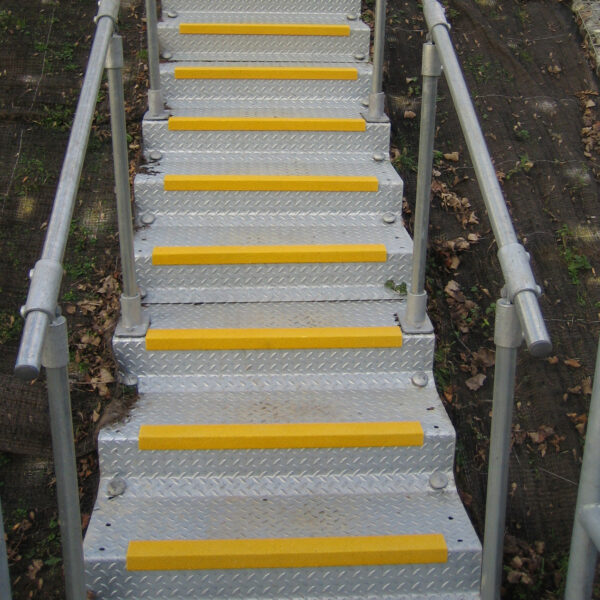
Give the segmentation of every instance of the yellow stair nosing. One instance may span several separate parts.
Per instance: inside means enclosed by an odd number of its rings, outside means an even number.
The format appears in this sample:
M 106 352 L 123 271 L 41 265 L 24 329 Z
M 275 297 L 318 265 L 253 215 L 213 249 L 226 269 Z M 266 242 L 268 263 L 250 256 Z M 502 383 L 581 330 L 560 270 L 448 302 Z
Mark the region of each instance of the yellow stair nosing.
M 207 450 L 321 448 L 398 447 L 423 446 L 424 433 L 420 422 L 415 421 L 393 422 L 282 423 L 216 424 L 184 425 L 141 425 L 139 433 L 139 450 Z
M 219 329 L 149 329 L 145 336 L 146 350 L 151 351 L 234 350 L 328 349 L 355 348 L 389 348 L 402 346 L 402 333 L 399 326 L 387 326 L 383 327 L 334 327 Z
M 353 67 L 289 67 L 271 66 L 267 67 L 247 66 L 212 66 L 192 67 L 179 66 L 174 69 L 175 79 L 250 79 L 295 80 L 358 80 L 358 70 Z
M 241 246 L 174 246 L 170 247 L 162 246 L 154 247 L 152 254 L 152 265 L 222 265 L 245 264 L 278 264 L 323 263 L 385 262 L 387 258 L 387 251 L 384 244 L 333 244 L 329 245 L 305 245 Z
M 187 22 L 179 24 L 179 33 L 185 35 L 260 35 L 301 36 L 350 37 L 351 30 L 349 24 L 324 24 L 302 23 L 207 23 Z
M 296 118 L 274 117 L 189 117 L 175 116 L 168 119 L 168 128 L 172 131 L 321 131 L 344 132 L 361 132 L 366 131 L 366 121 L 361 118 Z
M 205 540 L 137 540 L 129 542 L 126 559 L 126 567 L 128 571 L 167 570 L 243 569 L 254 568 L 292 568 L 408 564 L 446 563 L 448 558 L 447 545 L 443 534 L 417 534 L 408 535 L 282 538 Z
M 164 178 L 164 191 L 328 191 L 335 192 L 344 191 L 357 192 L 378 191 L 379 186 L 377 177 L 371 176 L 325 176 L 303 175 L 244 175 L 234 174 L 212 175 L 201 174 L 195 175 L 180 175 L 166 174 Z

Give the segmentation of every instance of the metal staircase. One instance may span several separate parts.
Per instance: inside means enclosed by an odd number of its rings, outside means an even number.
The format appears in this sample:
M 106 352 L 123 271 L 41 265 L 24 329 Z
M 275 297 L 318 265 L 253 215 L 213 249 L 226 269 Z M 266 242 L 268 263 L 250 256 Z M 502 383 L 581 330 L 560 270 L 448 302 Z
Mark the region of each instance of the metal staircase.
M 435 390 L 432 373 L 434 339 L 430 326 L 418 334 L 402 331 L 406 299 L 384 284 L 409 282 L 412 245 L 401 220 L 402 183 L 388 160 L 389 124 L 364 120 L 371 76 L 368 27 L 360 21 L 360 3 L 355 0 L 294 1 L 223 0 L 215 14 L 212 3 L 200 0 L 164 0 L 159 33 L 163 56 L 171 60 L 160 65 L 161 86 L 171 116 L 167 119 L 144 118 L 143 133 L 147 164 L 134 180 L 138 228 L 134 244 L 137 275 L 151 325 L 144 339 L 117 332 L 113 347 L 124 377 L 137 381 L 140 397 L 127 421 L 102 430 L 99 440 L 101 478 L 97 502 L 84 543 L 87 585 L 99 598 L 192 599 L 371 599 L 479 598 L 481 548 L 453 484 L 454 432 Z

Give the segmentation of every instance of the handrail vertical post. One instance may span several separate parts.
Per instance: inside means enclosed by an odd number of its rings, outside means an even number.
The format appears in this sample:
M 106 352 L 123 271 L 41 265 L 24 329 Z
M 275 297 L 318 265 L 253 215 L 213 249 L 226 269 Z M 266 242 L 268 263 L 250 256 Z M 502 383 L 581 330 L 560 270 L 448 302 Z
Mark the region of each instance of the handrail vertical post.
M 61 534 L 65 580 L 65 595 L 68 600 L 80 600 L 85 599 L 84 566 L 78 484 L 72 422 L 68 372 L 69 354 L 66 318 L 59 316 L 49 325 L 42 354 L 42 364 L 46 369 L 52 442 L 57 492 L 60 530 Z
M 495 333 L 494 338 L 496 346 L 491 432 L 488 470 L 482 568 L 481 591 L 481 600 L 499 600 L 500 592 L 508 483 L 508 474 L 516 366 L 517 349 L 522 343 L 523 335 L 515 305 L 505 299 L 499 299 L 496 305 Z
M 599 345 L 596 362 L 594 382 L 588 417 L 584 453 L 580 476 L 568 567 L 565 594 L 565 598 L 569 600 L 589 600 L 592 596 L 592 592 L 598 552 L 593 542 L 580 519 L 582 507 L 592 504 L 600 504 L 600 477 L 598 473 L 598 466 L 600 462 L 600 345 Z
M 366 120 L 370 122 L 387 122 L 388 120 L 384 113 L 383 72 L 384 51 L 385 41 L 386 7 L 386 0 L 376 0 L 374 31 L 374 42 L 373 65 L 371 92 L 369 96 L 369 105 L 366 117 Z
M 413 257 L 411 286 L 407 296 L 406 320 L 405 327 L 418 329 L 426 320 L 426 311 L 427 295 L 425 291 L 425 273 L 428 236 L 429 217 L 435 130 L 436 101 L 438 81 L 441 74 L 441 66 L 434 42 L 428 41 L 423 45 L 422 62 L 422 76 L 423 80 L 418 165 L 413 243 Z
M 5 539 L 3 515 L 2 511 L 1 500 L 0 503 L 0 525 L 2 526 L 0 529 L 0 598 L 8 600 L 12 600 L 11 591 L 10 577 L 8 565 L 8 557 Z
M 118 35 L 113 35 L 108 50 L 106 60 L 109 88 L 113 152 L 117 205 L 117 212 L 123 283 L 121 298 L 121 311 L 120 332 L 130 336 L 143 336 L 148 328 L 141 306 L 141 298 L 136 279 L 133 240 L 133 230 L 129 176 L 129 168 L 122 70 L 124 62 L 122 38 Z
M 149 73 L 149 83 L 148 98 L 149 118 L 157 120 L 164 119 L 168 116 L 165 110 L 160 80 L 158 30 L 157 25 L 157 11 L 156 0 L 145 0 L 147 33 L 147 42 Z

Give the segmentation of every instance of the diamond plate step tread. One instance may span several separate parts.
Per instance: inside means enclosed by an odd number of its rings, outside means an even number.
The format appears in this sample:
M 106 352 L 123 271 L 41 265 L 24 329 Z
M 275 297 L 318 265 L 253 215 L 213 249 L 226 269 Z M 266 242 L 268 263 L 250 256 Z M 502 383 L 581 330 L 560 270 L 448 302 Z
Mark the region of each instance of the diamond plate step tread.
M 262 14 L 277 13 L 297 14 L 308 13 L 317 14 L 332 13 L 360 15 L 361 3 L 357 0 L 305 0 L 300 4 L 295 0 L 274 0 L 266 4 L 263 0 L 219 0 L 219 12 L 227 12 L 249 14 L 257 12 Z M 215 8 L 213 0 L 162 0 L 163 14 L 169 11 L 186 12 L 209 12 Z
M 266 13 L 262 15 L 252 15 L 225 13 L 188 13 L 170 18 L 167 11 L 165 20 L 157 25 L 162 54 L 169 53 L 172 60 L 180 61 L 193 60 L 220 61 L 320 61 L 353 63 L 368 58 L 370 32 L 369 27 L 357 20 L 351 21 L 340 15 L 297 15 L 293 21 L 288 14 Z M 180 26 L 189 23 L 269 23 L 273 24 L 292 23 L 323 25 L 341 24 L 349 27 L 349 35 L 341 36 L 309 35 L 275 35 L 189 34 L 181 32 Z
M 147 165 L 135 178 L 135 195 L 138 214 L 149 212 L 155 215 L 164 213 L 186 215 L 217 212 L 241 218 L 268 213 L 287 214 L 294 219 L 308 213 L 340 213 L 344 215 L 376 211 L 382 215 L 386 212 L 401 213 L 403 183 L 388 160 L 379 162 L 372 159 L 352 160 L 348 158 L 335 160 L 326 154 L 320 155 L 318 161 L 308 154 L 284 155 L 280 153 L 259 155 L 245 154 L 234 157 L 229 154 L 214 154 L 199 161 L 192 160 L 185 154 L 171 154 Z M 217 175 L 237 174 L 242 175 L 306 175 L 378 177 L 378 192 L 317 192 L 235 191 L 231 192 L 215 191 L 164 191 L 164 175 L 169 174 L 193 175 L 199 173 Z
M 146 119 L 143 123 L 144 151 L 147 159 L 154 150 L 168 154 L 182 152 L 195 154 L 200 161 L 209 153 L 242 153 L 252 148 L 257 152 L 273 153 L 278 152 L 308 153 L 312 154 L 325 152 L 360 155 L 365 153 L 370 159 L 375 152 L 387 156 L 389 145 L 390 127 L 388 123 L 367 123 L 364 131 L 329 131 L 284 129 L 280 130 L 266 130 L 259 127 L 253 130 L 231 129 L 183 130 L 173 130 L 167 121 L 159 121 Z M 307 117 L 298 117 L 296 111 L 290 109 L 276 115 L 277 119 L 291 119 L 312 118 L 316 116 L 314 112 L 303 111 L 299 114 L 311 114 Z M 192 116 L 202 117 L 207 111 L 203 110 Z M 264 110 L 255 112 L 264 114 L 261 118 L 266 119 Z M 226 117 L 233 117 L 231 109 Z M 323 115 L 318 115 L 318 119 L 324 119 Z M 362 119 L 359 114 L 354 117 Z
M 324 99 L 342 98 L 347 101 L 353 99 L 359 102 L 368 96 L 372 69 L 370 65 L 357 63 L 351 66 L 357 73 L 357 79 L 339 80 L 305 80 L 283 79 L 279 80 L 215 79 L 175 79 L 175 69 L 182 67 L 194 67 L 199 65 L 193 62 L 162 63 L 160 69 L 162 89 L 167 106 L 174 109 L 181 107 L 192 108 L 197 101 L 200 106 L 207 99 L 220 103 L 222 98 L 227 99 L 234 97 L 239 101 L 244 98 L 251 104 L 255 102 L 261 104 L 265 99 L 294 100 L 304 99 L 314 101 Z M 340 69 L 347 68 L 344 63 L 318 63 L 278 62 L 277 67 L 295 69 L 299 67 L 310 67 Z M 271 67 L 272 63 L 259 62 L 249 63 L 216 61 L 210 63 L 211 68 L 220 67 L 228 68 L 237 67 Z
M 396 283 L 409 281 L 410 274 L 410 252 L 413 244 L 402 225 L 380 225 L 372 227 L 293 227 L 291 221 L 288 227 L 219 227 L 206 220 L 201 228 L 185 227 L 160 227 L 160 217 L 152 227 L 137 232 L 134 246 L 138 283 L 147 291 L 146 302 L 184 302 L 205 301 L 215 298 L 263 301 L 267 299 L 303 300 L 308 292 L 312 298 L 345 300 L 359 298 L 361 293 L 367 293 L 370 298 L 390 298 L 390 291 L 384 283 L 393 277 Z M 243 246 L 345 244 L 368 244 L 376 240 L 387 248 L 386 262 L 320 262 L 267 264 L 153 265 L 152 254 L 155 247 L 190 246 Z
M 354 389 L 352 379 L 346 383 L 346 389 L 313 389 L 265 390 L 201 391 L 196 393 L 182 391 L 143 393 L 126 421 L 104 429 L 99 434 L 99 452 L 102 477 L 118 474 L 128 477 L 174 477 L 193 474 L 197 477 L 214 478 L 214 482 L 204 481 L 203 490 L 217 487 L 220 476 L 243 476 L 249 478 L 258 472 L 264 480 L 269 478 L 298 477 L 305 483 L 294 487 L 291 480 L 279 489 L 291 492 L 292 486 L 301 492 L 309 488 L 344 490 L 355 488 L 363 492 L 378 488 L 388 491 L 407 486 L 397 477 L 411 473 L 423 474 L 436 470 L 451 472 L 454 454 L 454 431 L 433 386 L 416 387 L 406 377 L 393 388 Z M 140 425 L 206 423 L 204 424 L 405 421 L 419 421 L 424 432 L 423 446 L 416 448 L 366 448 L 358 452 L 347 449 L 291 449 L 275 452 L 266 450 L 214 452 L 139 451 L 138 435 Z M 362 473 L 364 484 L 356 481 Z M 256 489 L 250 482 L 245 486 L 249 489 Z M 268 483 L 271 490 L 276 483 L 272 481 Z
M 87 580 L 90 588 L 105 597 L 118 597 L 125 590 L 134 597 L 144 596 L 143 589 L 160 588 L 167 598 L 179 595 L 208 598 L 248 598 L 249 588 L 253 597 L 265 598 L 306 597 L 321 594 L 343 597 L 353 589 L 354 594 L 375 597 L 380 593 L 474 592 L 479 582 L 480 545 L 456 492 L 415 492 L 407 494 L 383 494 L 240 498 L 236 497 L 168 499 L 127 497 L 127 493 L 111 500 L 99 498 L 84 544 L 87 563 Z M 449 550 L 448 563 L 441 565 L 427 565 L 363 567 L 334 567 L 319 569 L 273 569 L 225 571 L 146 572 L 124 571 L 125 551 L 130 540 L 191 539 L 232 539 L 297 537 L 428 534 L 443 534 Z
M 253 375 L 358 372 L 381 373 L 399 371 L 429 371 L 432 367 L 434 338 L 432 334 L 411 335 L 404 333 L 402 346 L 390 348 L 336 348 L 265 350 L 146 351 L 144 338 L 115 337 L 113 341 L 115 356 L 124 373 L 134 374 L 139 378 L 150 376 L 224 375 L 231 376 L 240 374 Z M 309 302 L 290 302 L 205 304 L 157 304 L 147 307 L 153 329 L 216 329 L 248 328 L 359 327 L 396 327 L 405 305 L 399 301 Z

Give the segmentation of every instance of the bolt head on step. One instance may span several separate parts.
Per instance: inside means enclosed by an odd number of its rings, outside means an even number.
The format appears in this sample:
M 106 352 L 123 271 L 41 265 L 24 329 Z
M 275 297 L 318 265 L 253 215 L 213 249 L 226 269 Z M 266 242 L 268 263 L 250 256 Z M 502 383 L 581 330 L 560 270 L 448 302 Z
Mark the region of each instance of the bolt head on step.
M 352 21 L 358 20 L 357 19 L 357 15 L 356 15 L 352 13 L 348 13 L 346 16 L 346 19 Z
M 167 16 L 170 18 L 175 18 L 179 15 L 178 14 L 175 10 L 170 10 L 167 12 Z
M 383 214 L 383 219 L 382 219 L 385 224 L 392 224 L 396 222 L 397 217 L 395 213 L 391 212 L 387 212 Z
M 373 154 L 373 160 L 377 161 L 375 162 L 380 162 L 384 161 L 386 157 L 385 153 L 381 152 L 377 152 Z
M 146 213 L 141 216 L 141 220 L 142 224 L 147 225 L 151 225 L 155 220 L 155 216 L 150 213 Z
M 366 56 L 364 53 L 356 53 L 355 55 L 354 53 L 354 58 L 359 61 L 361 61 L 365 60 Z
M 155 161 L 157 161 L 161 159 L 162 158 L 162 154 L 161 152 L 157 150 L 154 150 L 150 152 L 149 156 L 150 160 Z
M 172 57 L 173 56 L 171 52 L 167 51 L 165 51 L 162 53 L 162 57 L 166 60 L 170 60 Z
M 113 497 L 122 495 L 126 490 L 127 486 L 126 482 L 123 478 L 119 477 L 115 477 L 108 483 L 107 488 L 107 494 L 109 497 Z
M 436 490 L 440 490 L 445 488 L 448 484 L 448 478 L 444 473 L 440 472 L 434 472 L 429 479 L 429 483 L 432 488 Z
M 422 372 L 419 372 L 414 374 L 411 378 L 411 382 L 417 387 L 424 387 L 426 386 L 428 382 L 428 378 L 427 374 Z

